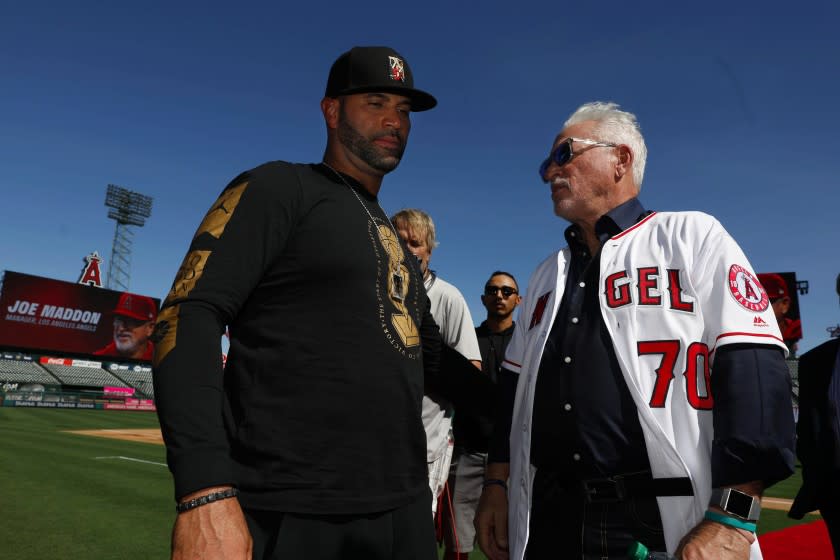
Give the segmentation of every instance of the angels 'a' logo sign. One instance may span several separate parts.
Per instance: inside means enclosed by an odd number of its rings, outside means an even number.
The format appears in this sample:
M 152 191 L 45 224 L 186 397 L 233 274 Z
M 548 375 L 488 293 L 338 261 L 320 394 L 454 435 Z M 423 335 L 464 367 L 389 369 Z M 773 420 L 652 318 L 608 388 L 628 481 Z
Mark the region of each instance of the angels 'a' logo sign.
M 396 81 L 405 82 L 405 77 L 404 64 L 403 60 L 398 57 L 394 56 L 389 56 L 390 74 L 390 78 Z
M 96 250 L 85 258 L 86 263 L 78 282 L 80 284 L 102 287 L 102 279 L 99 265 L 102 259 L 101 259 Z
M 761 312 L 767 309 L 769 305 L 769 299 L 765 291 L 755 276 L 748 270 L 737 264 L 733 264 L 730 268 L 728 278 L 730 292 L 738 303 L 743 307 L 754 312 Z

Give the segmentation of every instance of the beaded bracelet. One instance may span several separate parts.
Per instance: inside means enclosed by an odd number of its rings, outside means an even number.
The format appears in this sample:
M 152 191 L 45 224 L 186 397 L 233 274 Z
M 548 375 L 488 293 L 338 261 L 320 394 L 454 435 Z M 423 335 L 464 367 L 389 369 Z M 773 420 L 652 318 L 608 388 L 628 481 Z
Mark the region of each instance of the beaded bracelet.
M 180 503 L 176 505 L 176 512 L 182 513 L 213 502 L 235 497 L 239 495 L 239 491 L 235 488 L 230 488 L 221 491 L 215 492 Z
M 504 480 L 498 479 L 485 479 L 482 485 L 482 488 L 487 488 L 488 486 L 497 485 L 502 487 L 507 492 L 507 484 Z
M 706 511 L 704 517 L 705 519 L 736 528 L 741 529 L 754 533 L 756 532 L 756 523 L 747 522 L 741 521 L 735 518 L 712 511 Z

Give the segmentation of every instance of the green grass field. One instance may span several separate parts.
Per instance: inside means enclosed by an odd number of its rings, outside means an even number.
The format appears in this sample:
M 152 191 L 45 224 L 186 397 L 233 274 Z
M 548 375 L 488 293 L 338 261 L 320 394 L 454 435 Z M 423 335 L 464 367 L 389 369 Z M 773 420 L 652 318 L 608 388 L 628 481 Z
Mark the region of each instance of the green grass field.
M 174 515 L 171 477 L 165 465 L 164 446 L 72 434 L 69 430 L 157 428 L 157 418 L 153 413 L 94 410 L 21 409 L 0 407 L 0 544 L 0 557 L 21 560 L 40 560 L 52 558 L 77 558 L 135 560 L 166 559 L 169 554 L 169 536 Z M 764 509 L 758 528 L 761 533 L 802 523 L 787 518 L 786 512 Z M 798 473 L 768 490 L 767 496 L 793 498 L 802 481 Z M 478 549 L 470 555 L 471 560 L 485 560 L 485 556 Z M 809 515 L 802 522 L 814 521 L 819 516 Z
M 135 428 L 154 428 L 158 426 L 155 413 L 94 410 L 69 410 L 0 408 L 0 522 L 0 558 L 23 560 L 58 558 L 76 558 L 138 560 L 168 558 L 170 529 L 175 516 L 170 474 L 165 465 L 164 446 L 71 434 L 66 430 Z

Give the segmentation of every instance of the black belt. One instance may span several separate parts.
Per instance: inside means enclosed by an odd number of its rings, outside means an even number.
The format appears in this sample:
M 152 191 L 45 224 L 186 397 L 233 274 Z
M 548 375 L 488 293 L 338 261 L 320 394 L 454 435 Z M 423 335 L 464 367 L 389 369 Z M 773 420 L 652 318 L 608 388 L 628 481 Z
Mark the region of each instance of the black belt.
M 579 486 L 587 503 L 605 503 L 620 502 L 630 498 L 665 496 L 694 496 L 693 488 L 688 477 L 665 478 L 653 478 L 649 471 L 616 475 L 603 478 L 593 478 L 580 481 Z

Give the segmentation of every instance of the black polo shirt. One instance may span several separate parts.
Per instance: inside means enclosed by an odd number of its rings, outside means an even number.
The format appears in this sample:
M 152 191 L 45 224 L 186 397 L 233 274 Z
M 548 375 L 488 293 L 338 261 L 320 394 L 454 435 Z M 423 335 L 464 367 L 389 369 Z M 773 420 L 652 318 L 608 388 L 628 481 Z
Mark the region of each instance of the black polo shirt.
M 579 227 L 573 224 L 564 232 L 571 251 L 571 261 L 564 294 L 546 343 L 537 378 L 534 402 L 531 450 L 532 463 L 539 468 L 555 470 L 572 479 L 584 479 L 650 469 L 642 430 L 635 406 L 619 367 L 611 339 L 604 323 L 599 302 L 599 272 L 600 250 L 594 255 L 590 254 Z M 602 244 L 611 237 L 632 226 L 648 214 L 638 200 L 634 198 L 615 208 L 598 220 L 595 230 Z

